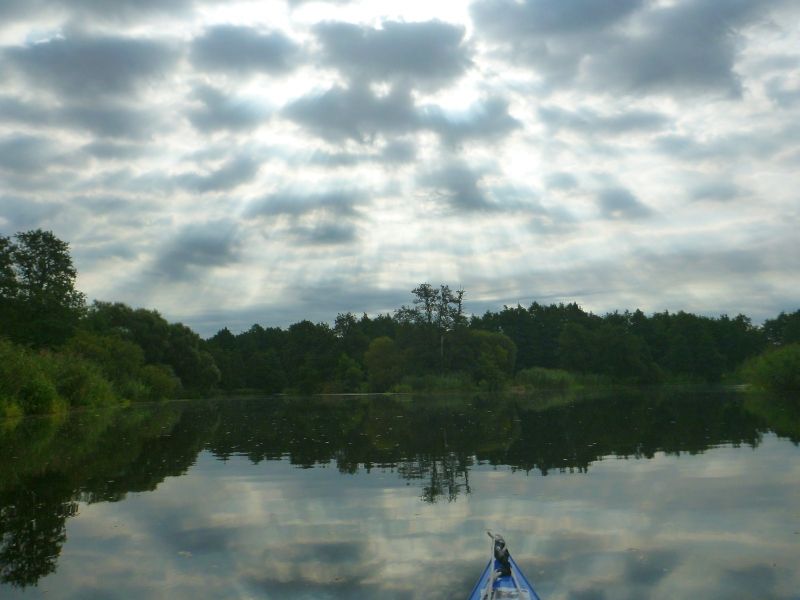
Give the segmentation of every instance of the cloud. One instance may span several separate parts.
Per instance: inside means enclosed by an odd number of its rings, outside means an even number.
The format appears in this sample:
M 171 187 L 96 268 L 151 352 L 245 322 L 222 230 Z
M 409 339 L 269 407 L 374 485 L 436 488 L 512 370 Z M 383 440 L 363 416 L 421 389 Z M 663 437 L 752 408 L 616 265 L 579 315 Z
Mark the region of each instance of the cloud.
M 261 164 L 251 156 L 242 155 L 233 157 L 225 162 L 218 168 L 204 174 L 200 174 L 193 172 L 185 173 L 177 176 L 173 179 L 180 187 L 201 193 L 230 190 L 250 181 L 255 177 L 259 170 Z
M 630 0 L 612 2 L 541 0 L 481 0 L 472 6 L 472 15 L 478 32 L 505 49 L 509 56 L 526 61 L 542 75 L 550 86 L 562 87 L 576 82 L 597 91 L 642 94 L 658 93 L 677 95 L 714 93 L 727 97 L 740 97 L 741 81 L 735 69 L 742 29 L 763 16 L 779 3 L 768 0 L 758 3 L 747 0 L 732 0 L 721 4 L 713 0 L 685 0 L 667 4 Z
M 365 201 L 365 197 L 362 192 L 357 191 L 298 194 L 287 192 L 282 192 L 268 195 L 251 202 L 243 213 L 246 218 L 284 215 L 296 217 L 315 212 L 322 212 L 340 217 L 356 215 L 355 207 Z
M 99 98 L 126 97 L 137 93 L 141 85 L 164 77 L 171 69 L 177 58 L 177 53 L 168 44 L 151 40 L 126 37 L 77 35 L 73 37 L 58 37 L 42 42 L 4 49 L 3 56 L 30 84 L 50 89 L 58 94 L 71 98 L 93 101 Z
M 282 192 L 271 194 L 253 201 L 248 205 L 243 214 L 246 219 L 264 219 L 271 216 L 276 232 L 287 232 L 295 243 L 318 245 L 337 245 L 353 243 L 358 237 L 358 229 L 356 223 L 360 218 L 357 207 L 365 203 L 368 198 L 361 192 L 356 190 L 300 194 L 289 192 Z M 281 223 L 274 220 L 279 217 L 286 217 Z
M 622 187 L 609 187 L 600 191 L 597 195 L 597 201 L 603 217 L 607 219 L 618 220 L 627 220 L 644 218 L 652 215 L 652 210 L 644 204 L 626 188 Z
M 314 31 L 321 44 L 323 60 L 353 79 L 371 81 L 401 81 L 420 87 L 437 88 L 460 77 L 470 64 L 466 47 L 463 43 L 465 32 L 464 27 L 437 21 L 410 23 L 388 21 L 383 23 L 379 29 L 338 22 L 329 22 L 315 26 Z
M 299 243 L 318 245 L 335 245 L 348 244 L 357 240 L 357 229 L 354 223 L 350 222 L 342 222 L 323 221 L 310 225 L 295 225 L 290 228 L 290 232 L 296 239 Z
M 789 109 L 794 107 L 800 105 L 800 82 L 796 80 L 793 83 L 789 78 L 777 76 L 768 80 L 765 84 L 765 90 L 769 98 L 778 106 L 784 109 Z
M 146 145 L 124 142 L 102 140 L 96 140 L 87 144 L 82 147 L 82 151 L 88 155 L 97 159 L 108 160 L 129 160 L 141 156 L 149 151 Z
M 724 180 L 709 180 L 697 184 L 692 187 L 690 191 L 690 196 L 692 200 L 730 201 L 741 196 L 745 191 L 732 181 Z
M 562 2 L 558 0 L 480 0 L 472 4 L 471 11 L 474 22 L 491 37 L 498 39 L 517 38 L 545 34 L 570 34 L 602 29 L 618 23 L 643 5 L 643 0 L 618 0 L 614 2 L 600 2 L 593 0 L 574 0 L 570 2 Z
M 243 131 L 255 128 L 269 117 L 269 112 L 265 107 L 254 102 L 231 96 L 218 89 L 208 85 L 198 85 L 193 92 L 193 97 L 199 102 L 199 106 L 187 110 L 187 116 L 194 127 L 203 132 L 211 132 L 221 130 Z
M 76 164 L 77 159 L 64 151 L 60 151 L 56 145 L 45 137 L 19 134 L 0 139 L 0 171 L 6 171 L 15 175 L 33 175 L 45 171 L 49 166 L 54 165 Z
M 654 132 L 662 129 L 672 121 L 667 116 L 658 112 L 642 110 L 634 110 L 603 114 L 588 108 L 580 108 L 576 110 L 563 109 L 556 106 L 541 106 L 538 112 L 539 118 L 551 129 L 555 131 L 565 129 L 587 135 L 601 134 L 606 135 L 616 135 L 637 132 Z
M 157 16 L 179 16 L 187 14 L 194 8 L 206 4 L 210 5 L 223 2 L 226 0 L 171 0 L 167 2 L 160 0 L 4 0 L 0 5 L 0 17 L 8 19 L 38 16 L 49 13 L 68 17 L 91 18 L 94 22 L 115 23 L 122 23 L 140 21 Z
M 319 95 L 311 95 L 292 102 L 284 111 L 284 115 L 328 141 L 339 142 L 349 139 L 357 141 L 370 141 L 380 134 L 402 134 L 419 129 L 420 123 L 409 91 L 395 88 L 387 96 L 378 96 L 365 86 L 355 85 L 348 88 L 334 87 Z
M 163 124 L 162 116 L 158 111 L 131 107 L 120 102 L 108 101 L 100 103 L 84 102 L 47 106 L 31 101 L 25 101 L 12 96 L 1 96 L 0 101 L 0 120 L 15 125 L 69 129 L 88 132 L 100 138 L 146 138 L 156 133 Z
M 569 190 L 577 188 L 578 182 L 574 175 L 566 172 L 556 172 L 550 174 L 545 177 L 545 185 L 548 189 L 555 190 Z
M 642 20 L 643 31 L 636 35 L 631 34 L 610 47 L 607 52 L 597 53 L 587 59 L 586 70 L 597 85 L 609 85 L 628 92 L 718 92 L 733 97 L 741 95 L 741 82 L 734 69 L 738 50 L 737 31 L 755 17 L 763 15 L 772 2 L 753 3 L 748 0 L 733 0 L 721 4 L 713 0 L 696 0 L 650 10 Z
M 688 161 L 728 161 L 742 157 L 752 157 L 769 158 L 787 146 L 795 146 L 798 129 L 794 124 L 788 124 L 779 131 L 773 131 L 763 128 L 752 131 L 743 131 L 739 130 L 721 135 L 698 137 L 687 134 L 665 134 L 654 139 L 655 149 L 672 157 Z
M 493 97 L 477 103 L 468 109 L 464 114 L 458 115 L 448 114 L 436 106 L 424 107 L 422 120 L 426 126 L 440 134 L 444 140 L 451 144 L 473 139 L 479 139 L 483 141 L 499 140 L 507 137 L 509 133 L 521 127 L 522 123 L 508 113 L 508 101 L 499 97 Z
M 420 177 L 419 183 L 433 192 L 435 196 L 443 199 L 450 208 L 458 212 L 492 211 L 498 208 L 496 204 L 489 199 L 481 183 L 484 173 L 475 170 L 463 163 L 455 161 Z
M 0 191 L 0 221 L 3 231 L 0 235 L 38 228 L 44 223 L 59 217 L 67 207 L 62 203 L 50 201 L 39 201 L 25 197 L 4 195 Z
M 304 155 L 300 161 L 303 165 L 309 163 L 326 168 L 336 168 L 351 167 L 363 164 L 394 165 L 400 165 L 413 162 L 417 154 L 417 147 L 415 143 L 409 140 L 399 139 L 392 139 L 376 151 L 372 152 L 332 152 L 324 150 L 316 150 L 309 159 Z
M 470 140 L 495 141 L 504 139 L 511 132 L 521 127 L 522 123 L 509 114 L 507 100 L 497 97 L 489 98 L 475 104 L 461 114 L 446 112 L 436 105 L 427 105 L 417 108 L 408 90 L 398 86 L 385 95 L 379 95 L 367 86 L 355 85 L 349 88 L 334 87 L 320 95 L 302 98 L 290 104 L 283 112 L 288 118 L 304 126 L 328 141 L 341 142 L 349 139 L 362 142 L 373 141 L 378 135 L 397 136 L 421 130 L 428 130 L 438 133 L 446 143 L 455 144 Z
M 195 277 L 198 269 L 204 270 L 228 265 L 239 261 L 240 243 L 237 226 L 233 222 L 224 220 L 197 223 L 184 226 L 161 249 L 153 267 L 153 276 L 179 280 Z
M 192 41 L 190 52 L 191 59 L 196 68 L 208 71 L 230 73 L 247 73 L 262 72 L 274 75 L 287 73 L 298 66 L 299 47 L 286 35 L 279 31 L 269 31 L 263 32 L 250 27 L 227 25 L 219 25 L 207 29 L 203 34 Z

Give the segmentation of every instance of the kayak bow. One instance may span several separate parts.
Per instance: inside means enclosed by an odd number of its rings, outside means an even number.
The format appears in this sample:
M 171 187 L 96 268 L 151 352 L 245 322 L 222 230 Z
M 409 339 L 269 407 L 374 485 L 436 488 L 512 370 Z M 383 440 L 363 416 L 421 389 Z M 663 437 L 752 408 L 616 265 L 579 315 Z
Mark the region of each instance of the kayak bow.
M 492 539 L 492 554 L 487 565 L 468 598 L 468 600 L 540 600 L 533 587 L 522 572 L 506 548 L 504 539 L 500 536 L 487 532 Z

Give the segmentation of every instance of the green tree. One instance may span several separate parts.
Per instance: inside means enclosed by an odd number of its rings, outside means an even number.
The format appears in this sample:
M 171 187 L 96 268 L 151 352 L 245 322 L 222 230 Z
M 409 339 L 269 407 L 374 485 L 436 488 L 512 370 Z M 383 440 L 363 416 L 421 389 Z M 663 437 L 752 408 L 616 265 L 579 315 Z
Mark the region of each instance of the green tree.
M 11 333 L 15 340 L 41 347 L 60 345 L 72 334 L 85 309 L 85 296 L 75 288 L 77 272 L 73 265 L 68 244 L 55 236 L 52 232 L 38 229 L 15 234 L 16 243 L 12 244 L 4 237 L 0 243 L 0 291 L 8 301 L 14 304 L 14 316 L 16 323 Z M 9 266 L 14 274 L 13 281 L 9 276 Z
M 367 371 L 370 388 L 374 391 L 382 392 L 390 389 L 392 385 L 398 383 L 402 374 L 402 354 L 393 340 L 387 337 L 378 337 L 371 342 L 364 356 L 364 361 Z
M 336 383 L 340 391 L 349 392 L 357 392 L 364 378 L 364 373 L 358 362 L 343 352 L 339 358 L 336 369 Z
M 800 392 L 800 343 L 796 343 L 770 349 L 746 363 L 743 369 L 746 380 L 756 386 L 774 392 Z
M 775 319 L 769 319 L 764 322 L 763 329 L 768 341 L 774 345 L 781 345 L 795 343 L 800 343 L 800 309 L 792 313 L 781 312 Z

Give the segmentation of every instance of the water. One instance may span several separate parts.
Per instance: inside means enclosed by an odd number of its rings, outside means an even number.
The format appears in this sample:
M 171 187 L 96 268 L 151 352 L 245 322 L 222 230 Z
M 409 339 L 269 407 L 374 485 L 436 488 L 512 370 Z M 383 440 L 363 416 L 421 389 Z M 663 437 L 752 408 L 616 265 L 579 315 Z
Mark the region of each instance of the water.
M 421 398 L 360 397 L 176 402 L 115 411 L 74 413 L 65 419 L 27 419 L 0 429 L 0 598 L 90 598 L 464 599 L 489 558 L 488 528 L 504 534 L 515 557 L 544 599 L 800 598 L 800 412 L 796 403 L 767 398 L 746 398 L 731 392 L 648 391 L 578 396 Z

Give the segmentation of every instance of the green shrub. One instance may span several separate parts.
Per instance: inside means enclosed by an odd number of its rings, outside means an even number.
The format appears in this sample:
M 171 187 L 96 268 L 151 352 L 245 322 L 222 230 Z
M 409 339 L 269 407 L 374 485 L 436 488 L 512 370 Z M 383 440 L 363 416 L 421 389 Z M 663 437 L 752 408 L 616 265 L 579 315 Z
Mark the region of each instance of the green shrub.
M 71 353 L 49 355 L 48 359 L 51 375 L 58 393 L 70 406 L 100 406 L 112 404 L 118 401 L 111 383 L 104 377 L 100 367 L 84 358 Z
M 15 345 L 5 340 L 0 340 L 0 398 L 4 398 L 4 404 L 15 403 L 25 414 L 42 414 L 58 412 L 64 409 L 64 403 L 59 396 L 53 383 L 48 376 L 44 367 L 47 358 L 32 353 L 24 348 Z
M 165 365 L 147 365 L 142 368 L 139 373 L 139 377 L 146 389 L 146 394 L 140 399 L 155 401 L 172 398 L 176 397 L 180 389 L 180 381 L 174 374 L 171 368 Z
M 69 340 L 64 349 L 65 352 L 81 356 L 98 367 L 104 378 L 111 383 L 119 396 L 130 397 L 130 386 L 136 387 L 134 382 L 138 376 L 138 371 L 144 364 L 144 352 L 137 344 L 123 339 L 116 334 L 102 335 L 86 331 L 78 331 L 74 337 Z
M 770 391 L 777 392 L 800 391 L 800 344 L 790 344 L 779 348 L 770 350 L 752 359 L 745 364 L 742 370 L 745 380 L 755 386 Z

